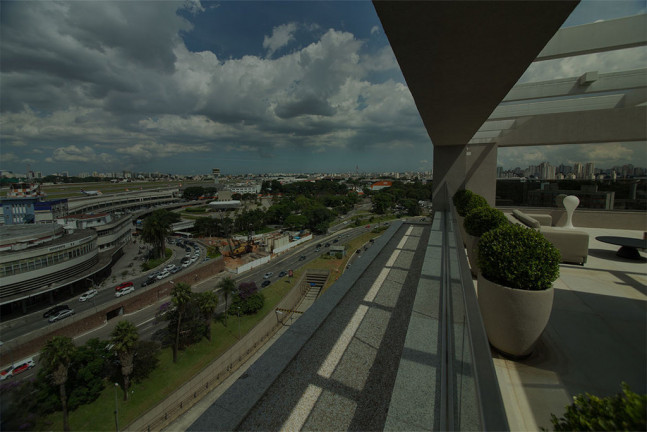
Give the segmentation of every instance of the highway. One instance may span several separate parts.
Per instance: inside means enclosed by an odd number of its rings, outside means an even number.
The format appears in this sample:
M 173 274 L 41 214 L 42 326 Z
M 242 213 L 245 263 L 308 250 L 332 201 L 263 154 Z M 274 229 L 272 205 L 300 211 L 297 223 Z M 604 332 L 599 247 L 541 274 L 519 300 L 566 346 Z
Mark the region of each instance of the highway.
M 331 228 L 329 234 L 321 236 L 313 236 L 313 240 L 288 252 L 264 265 L 255 268 L 240 275 L 222 272 L 208 279 L 199 282 L 192 287 L 193 292 L 200 292 L 215 288 L 220 279 L 229 275 L 235 280 L 237 285 L 243 282 L 255 281 L 259 289 L 264 280 L 263 275 L 268 272 L 273 272 L 272 278 L 267 279 L 273 282 L 279 279 L 278 275 L 281 271 L 296 270 L 329 251 L 326 243 L 341 245 L 372 229 L 365 226 L 348 228 L 346 224 L 340 224 Z M 128 319 L 136 325 L 142 339 L 150 339 L 154 333 L 168 324 L 164 322 L 156 322 L 155 315 L 158 305 L 171 299 L 161 299 L 157 304 L 128 315 Z M 46 319 L 42 317 L 43 310 L 30 315 L 28 323 L 3 330 L 3 342 L 11 347 L 12 339 L 50 325 Z M 85 302 L 79 302 L 78 297 L 74 297 L 63 303 L 69 305 L 77 313 L 99 307 L 105 303 L 114 300 L 114 286 L 110 285 L 100 290 L 98 295 Z M 112 320 L 102 326 L 75 338 L 75 344 L 81 345 L 91 338 L 108 339 L 116 321 Z M 135 283 L 136 289 L 132 295 L 143 289 L 154 288 L 155 284 L 140 289 L 141 284 L 147 277 L 147 273 L 143 273 L 139 276 L 131 279 Z M 175 252 L 173 261 L 177 266 L 185 253 L 184 249 L 173 245 L 169 245 Z M 25 379 L 35 375 L 38 369 L 38 361 L 33 369 L 19 375 L 16 379 Z M 223 313 L 225 307 L 224 298 L 220 297 L 216 313 Z M 361 255 L 354 250 L 346 252 L 353 255 L 350 262 L 357 259 L 361 259 Z M 160 283 L 172 280 L 172 276 L 161 281 Z M 201 260 L 205 252 L 201 246 Z M 16 362 L 21 359 L 11 359 Z M 317 248 L 318 243 L 323 246 Z M 370 248 L 370 243 L 365 246 Z

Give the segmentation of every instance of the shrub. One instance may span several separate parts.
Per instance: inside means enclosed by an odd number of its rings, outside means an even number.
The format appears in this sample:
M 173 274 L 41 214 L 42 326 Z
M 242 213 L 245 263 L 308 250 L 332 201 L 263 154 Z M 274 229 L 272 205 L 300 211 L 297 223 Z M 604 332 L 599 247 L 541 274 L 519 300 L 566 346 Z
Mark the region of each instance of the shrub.
M 487 206 L 489 207 L 478 207 L 469 212 L 465 217 L 464 222 L 464 226 L 467 233 L 476 237 L 481 237 L 486 232 L 496 228 L 504 224 L 509 223 L 504 213 L 497 209 Z
M 466 202 L 473 194 L 473 192 L 469 190 L 458 190 L 454 195 L 452 199 L 454 205 L 457 211 L 460 216 L 465 216 L 464 206 Z
M 486 199 L 481 196 L 477 194 L 474 194 L 468 198 L 465 202 L 463 206 L 463 214 L 460 215 L 465 217 L 465 216 L 475 209 L 481 207 L 489 207 L 489 205 L 486 200 Z
M 492 282 L 512 288 L 531 290 L 544 290 L 550 288 L 559 275 L 560 252 L 539 232 L 521 225 L 509 224 L 504 224 L 493 230 L 486 232 L 481 236 L 478 246 L 478 260 L 481 271 L 484 277 Z
M 551 413 L 551 421 L 556 431 L 605 431 L 634 430 L 646 430 L 647 395 L 639 395 L 631 391 L 627 384 L 622 382 L 622 393 L 613 396 L 602 398 L 585 393 L 574 397 L 574 403 L 566 407 L 564 417 L 558 418 Z
M 262 309 L 264 305 L 265 298 L 263 293 L 257 292 L 243 299 L 237 293 L 234 297 L 228 313 L 234 316 L 239 313 L 245 315 L 250 315 L 255 313 Z

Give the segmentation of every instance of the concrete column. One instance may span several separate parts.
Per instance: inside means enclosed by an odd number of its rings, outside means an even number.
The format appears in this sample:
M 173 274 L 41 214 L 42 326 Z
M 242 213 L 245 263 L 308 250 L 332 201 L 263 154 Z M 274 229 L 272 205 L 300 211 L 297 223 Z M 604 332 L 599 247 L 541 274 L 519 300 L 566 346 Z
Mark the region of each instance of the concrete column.
M 457 190 L 466 188 L 482 196 L 493 206 L 495 205 L 496 185 L 497 144 L 472 144 L 463 146 L 434 146 L 433 179 L 433 205 L 435 210 L 447 210 L 449 201 Z M 443 196 L 440 192 L 444 184 L 447 184 L 448 196 Z
M 496 178 L 497 156 L 498 144 L 477 144 L 466 146 L 466 181 L 465 188 L 470 190 L 484 197 L 492 207 L 495 205 L 496 191 Z

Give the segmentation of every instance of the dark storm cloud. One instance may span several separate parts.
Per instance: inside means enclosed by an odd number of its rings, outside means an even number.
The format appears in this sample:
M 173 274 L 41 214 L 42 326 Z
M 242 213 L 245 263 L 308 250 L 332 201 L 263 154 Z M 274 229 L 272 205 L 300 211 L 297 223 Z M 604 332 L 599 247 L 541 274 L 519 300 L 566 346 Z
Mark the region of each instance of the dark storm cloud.
M 313 95 L 313 96 L 302 99 L 294 102 L 284 103 L 276 107 L 275 112 L 277 116 L 283 119 L 287 119 L 304 115 L 330 116 L 334 115 L 335 111 L 325 100 L 322 100 Z

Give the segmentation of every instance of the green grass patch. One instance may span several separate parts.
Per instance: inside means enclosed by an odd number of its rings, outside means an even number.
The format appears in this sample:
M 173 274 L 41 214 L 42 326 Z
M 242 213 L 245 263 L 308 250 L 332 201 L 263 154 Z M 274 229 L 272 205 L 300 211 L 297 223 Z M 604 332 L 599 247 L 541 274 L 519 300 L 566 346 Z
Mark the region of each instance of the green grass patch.
M 117 392 L 117 402 L 119 413 L 119 424 L 122 429 L 162 401 L 178 388 L 223 354 L 238 341 L 239 329 L 241 337 L 245 335 L 269 313 L 273 312 L 277 304 L 289 291 L 297 280 L 303 270 L 295 272 L 295 277 L 291 278 L 286 277 L 261 290 L 265 296 L 265 305 L 256 315 L 246 316 L 228 316 L 227 325 L 216 320 L 212 325 L 212 343 L 205 339 L 178 353 L 178 363 L 172 363 L 172 351 L 170 347 L 162 350 L 159 365 L 146 380 L 132 385 L 130 399 L 123 402 L 123 393 L 120 387 Z M 114 423 L 115 392 L 113 383 L 107 383 L 106 387 L 98 399 L 91 404 L 85 405 L 70 413 L 70 424 L 71 430 L 95 431 L 114 430 Z M 36 426 L 36 430 L 62 430 L 62 414 L 57 412 L 40 420 Z
M 172 252 L 170 248 L 166 248 L 165 251 L 165 257 L 160 258 L 147 261 L 142 264 L 141 265 L 142 271 L 147 271 L 152 269 L 160 265 L 165 262 L 172 256 Z

